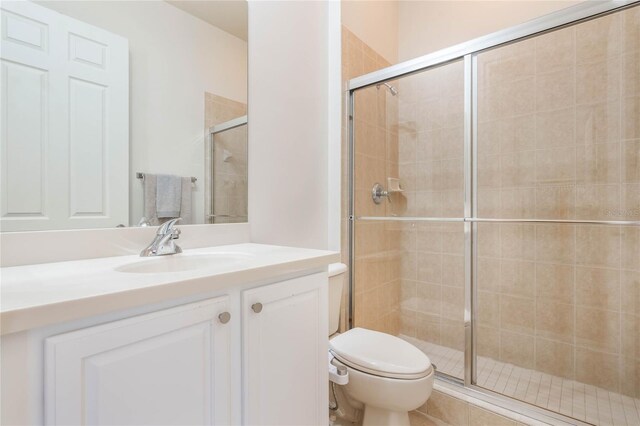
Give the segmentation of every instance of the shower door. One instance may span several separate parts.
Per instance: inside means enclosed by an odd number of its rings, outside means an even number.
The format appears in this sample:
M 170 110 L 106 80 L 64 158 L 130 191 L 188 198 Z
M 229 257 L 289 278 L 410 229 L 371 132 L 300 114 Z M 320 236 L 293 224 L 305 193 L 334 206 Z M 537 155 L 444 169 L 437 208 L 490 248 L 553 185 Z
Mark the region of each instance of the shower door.
M 351 240 L 351 326 L 361 326 L 397 335 L 422 349 L 437 367 L 439 375 L 479 392 L 475 394 L 516 411 L 539 415 L 550 420 L 571 418 L 594 424 L 636 425 L 640 423 L 640 12 L 638 3 L 588 2 L 512 29 L 354 79 L 350 82 Z
M 476 385 L 592 424 L 640 425 L 640 268 L 639 227 L 620 224 L 640 219 L 640 7 L 634 7 L 477 54 L 477 218 L 492 220 L 478 223 L 476 291 Z
M 353 325 L 381 331 L 401 337 L 425 351 L 440 372 L 460 379 L 464 378 L 465 320 L 465 169 L 465 137 L 464 116 L 465 106 L 464 61 L 456 61 L 438 67 L 356 91 L 354 95 L 353 133 L 354 184 L 353 191 L 354 227 L 353 292 L 354 302 Z M 372 191 L 377 183 L 386 193 L 374 199 Z

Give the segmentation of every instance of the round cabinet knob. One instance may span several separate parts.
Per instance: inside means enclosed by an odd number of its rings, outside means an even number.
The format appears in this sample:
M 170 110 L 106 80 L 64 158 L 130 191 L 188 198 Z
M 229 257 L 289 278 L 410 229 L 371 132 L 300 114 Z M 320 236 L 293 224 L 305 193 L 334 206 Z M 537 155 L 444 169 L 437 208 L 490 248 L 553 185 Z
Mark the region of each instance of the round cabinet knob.
M 229 312 L 224 312 L 218 315 L 219 321 L 223 324 L 227 324 L 230 320 L 231 316 Z
M 255 313 L 259 313 L 262 311 L 263 307 L 264 306 L 260 303 L 256 303 L 252 305 L 251 308 Z

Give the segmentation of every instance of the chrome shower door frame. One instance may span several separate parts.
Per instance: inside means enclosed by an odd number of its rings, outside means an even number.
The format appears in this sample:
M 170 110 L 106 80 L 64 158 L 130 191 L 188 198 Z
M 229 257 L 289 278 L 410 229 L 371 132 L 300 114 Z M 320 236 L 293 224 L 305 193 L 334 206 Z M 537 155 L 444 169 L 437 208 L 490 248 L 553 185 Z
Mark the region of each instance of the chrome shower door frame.
M 349 239 L 349 300 L 347 324 L 349 328 L 353 327 L 354 314 L 355 254 L 355 221 L 425 221 L 446 223 L 464 222 L 464 264 L 465 274 L 464 333 L 465 339 L 464 364 L 464 380 L 459 379 L 439 373 L 439 377 L 464 387 L 464 391 L 476 397 L 518 412 L 542 419 L 568 421 L 585 424 L 575 419 L 477 386 L 476 355 L 477 275 L 476 271 L 478 254 L 477 231 L 479 223 L 560 223 L 640 226 L 640 221 L 566 220 L 479 218 L 478 213 L 478 171 L 477 120 L 478 104 L 477 55 L 488 50 L 609 14 L 639 4 L 640 0 L 608 1 L 599 2 L 585 2 L 508 29 L 496 32 L 467 42 L 385 68 L 350 80 L 347 85 L 346 92 L 348 153 Z M 444 65 L 455 61 L 463 61 L 464 69 L 464 218 L 392 217 L 356 217 L 355 204 L 355 94 L 357 90 L 372 86 Z

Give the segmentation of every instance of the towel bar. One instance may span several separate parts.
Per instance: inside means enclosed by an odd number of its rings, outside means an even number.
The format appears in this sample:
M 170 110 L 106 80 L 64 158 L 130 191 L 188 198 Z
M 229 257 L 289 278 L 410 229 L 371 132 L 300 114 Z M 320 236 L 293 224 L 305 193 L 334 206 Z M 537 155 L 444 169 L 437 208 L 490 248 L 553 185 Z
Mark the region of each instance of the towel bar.
M 136 172 L 136 178 L 139 179 L 144 179 L 145 175 L 144 173 L 140 172 Z M 194 183 L 198 180 L 197 179 L 196 177 L 191 177 L 191 182 Z

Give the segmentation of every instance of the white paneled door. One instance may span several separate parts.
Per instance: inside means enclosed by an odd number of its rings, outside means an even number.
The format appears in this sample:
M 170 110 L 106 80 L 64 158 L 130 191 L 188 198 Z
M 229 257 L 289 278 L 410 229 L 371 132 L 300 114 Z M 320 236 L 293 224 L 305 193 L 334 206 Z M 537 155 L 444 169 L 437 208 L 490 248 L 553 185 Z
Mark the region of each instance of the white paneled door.
M 129 77 L 128 62 L 128 41 L 124 38 L 63 15 L 27 1 L 13 1 L 1 3 L 0 91 L 1 183 L 0 227 L 5 231 L 109 227 L 128 223 L 128 176 L 129 117 L 128 96 Z
M 224 316 L 229 308 L 227 296 L 204 301 L 80 330 L 46 339 L 45 408 L 46 425 L 228 425 L 231 421 L 231 398 L 230 321 L 240 320 Z
M 328 424 L 328 371 L 327 362 L 328 340 L 327 279 L 326 273 L 306 276 L 250 290 L 243 292 L 243 359 L 244 395 L 243 404 L 244 414 L 243 425 L 278 425 L 315 426 Z

